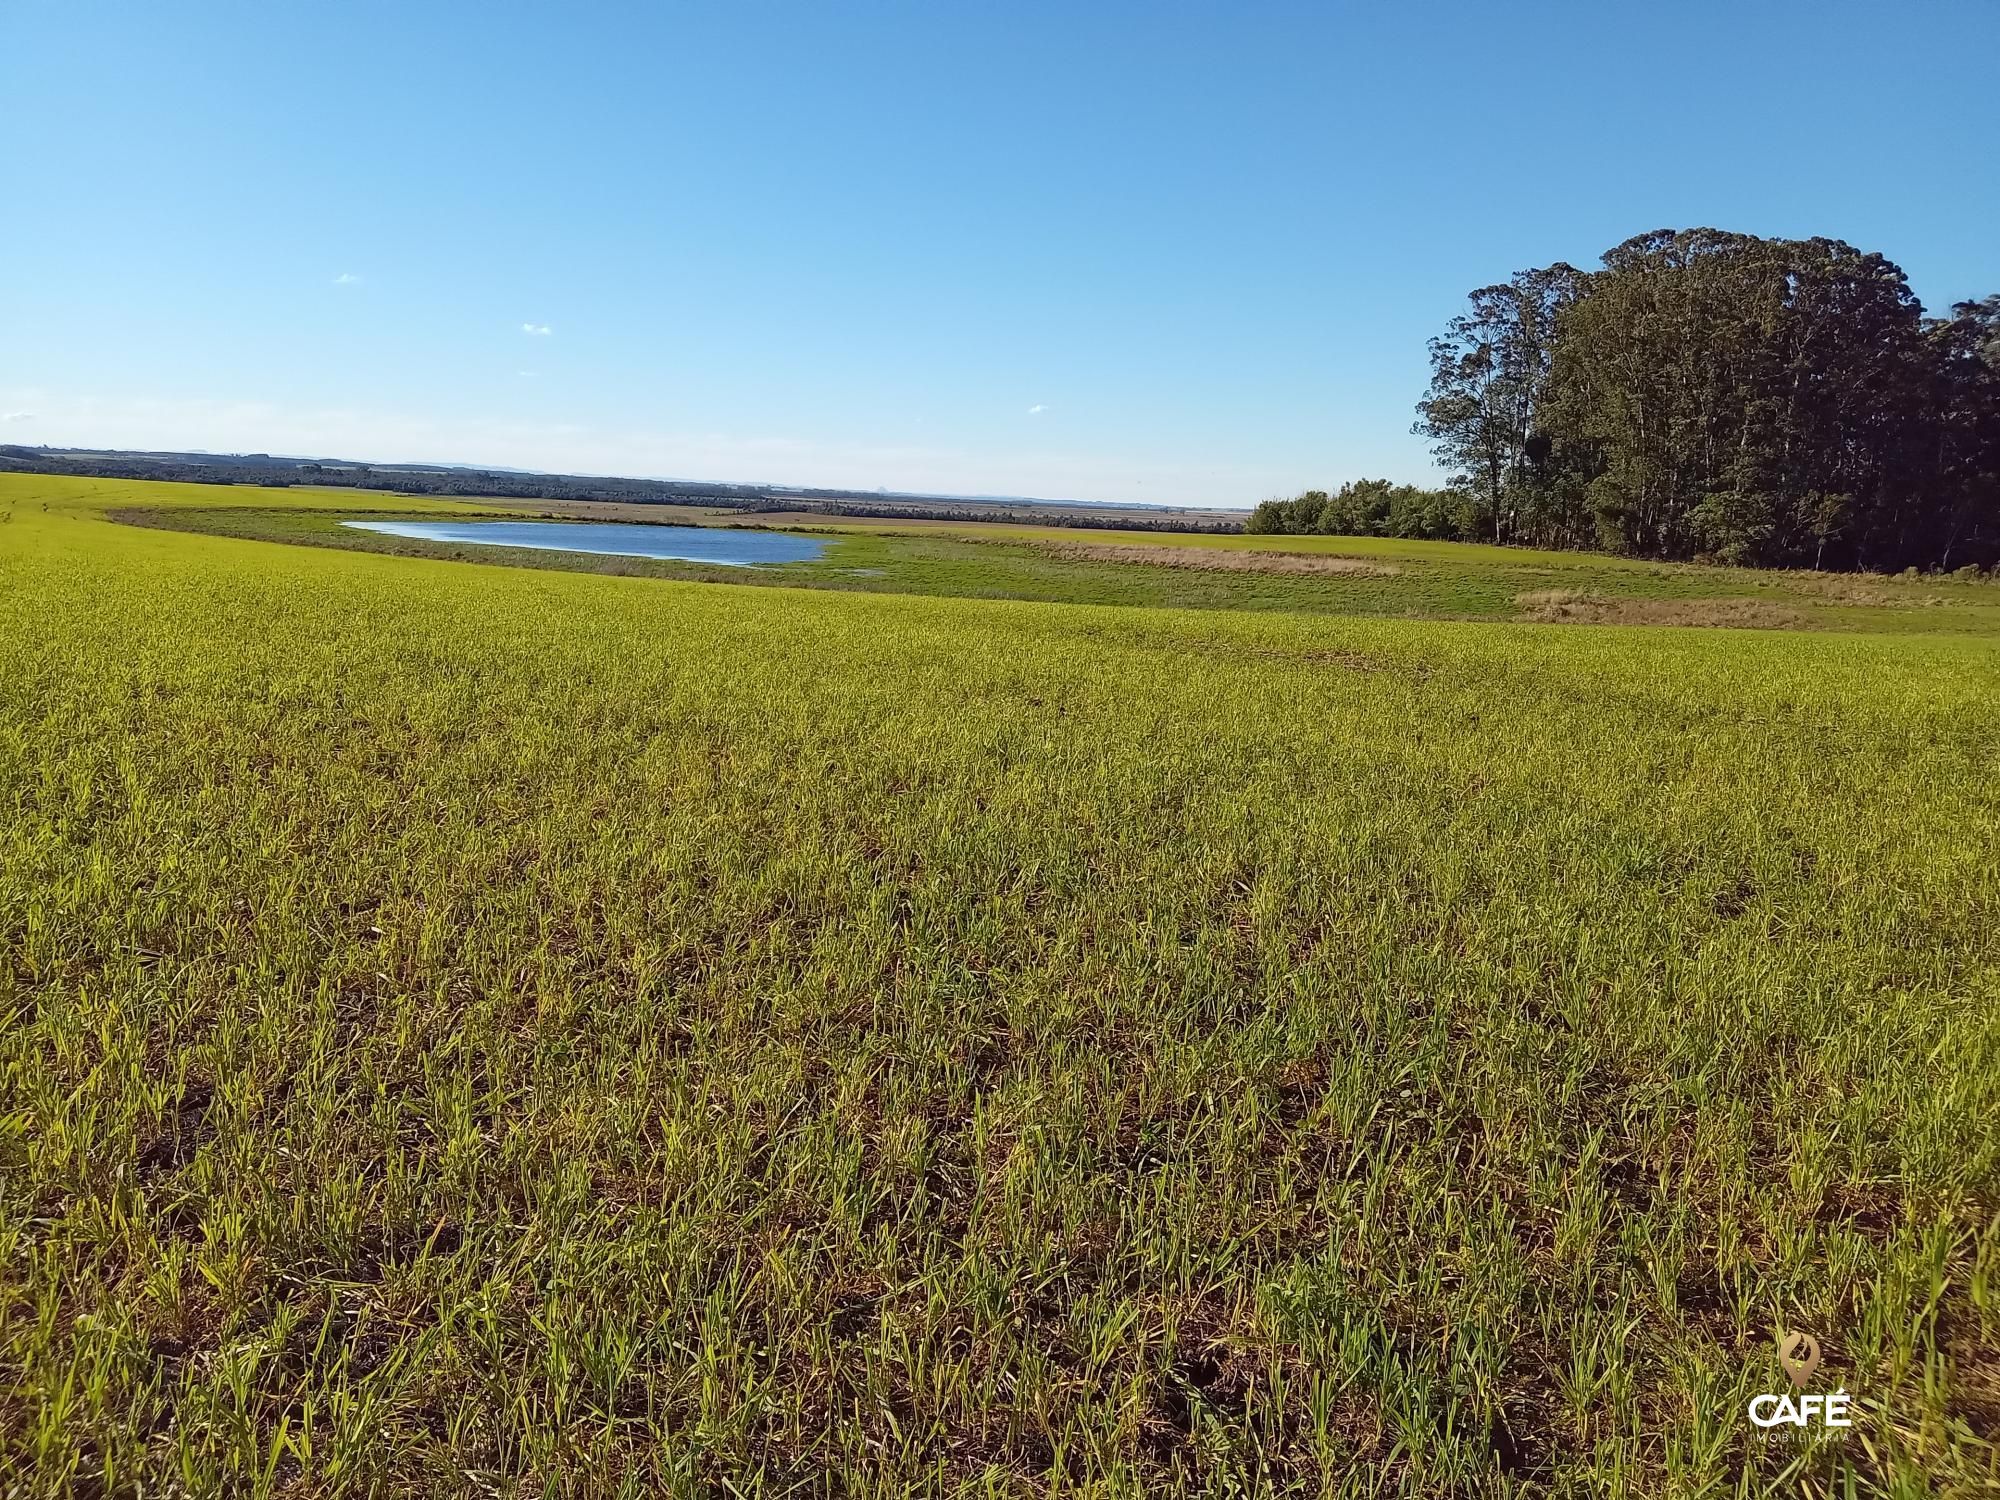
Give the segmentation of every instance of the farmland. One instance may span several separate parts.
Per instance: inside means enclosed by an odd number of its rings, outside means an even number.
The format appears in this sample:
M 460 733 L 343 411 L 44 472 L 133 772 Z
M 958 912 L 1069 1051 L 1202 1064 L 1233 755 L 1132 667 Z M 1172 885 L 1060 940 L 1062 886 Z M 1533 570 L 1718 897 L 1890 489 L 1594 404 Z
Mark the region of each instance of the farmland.
M 1263 539 L 1374 565 L 1359 572 L 1172 567 L 1057 551 L 1118 536 L 847 527 L 803 587 L 726 586 L 659 564 L 444 557 L 384 538 L 330 545 L 335 515 L 470 512 L 435 502 L 0 475 L 0 1481 L 9 1493 L 1738 1495 L 1991 1493 L 2000 1405 L 2000 589 L 1947 580 L 1849 582 L 1419 543 Z M 1753 1393 L 1782 1390 L 1775 1330 L 1813 1331 L 1856 1427 L 1763 1433 L 1743 1418 Z M 1785 614 L 1786 629 L 1625 628 L 1609 603 L 1750 600 Z

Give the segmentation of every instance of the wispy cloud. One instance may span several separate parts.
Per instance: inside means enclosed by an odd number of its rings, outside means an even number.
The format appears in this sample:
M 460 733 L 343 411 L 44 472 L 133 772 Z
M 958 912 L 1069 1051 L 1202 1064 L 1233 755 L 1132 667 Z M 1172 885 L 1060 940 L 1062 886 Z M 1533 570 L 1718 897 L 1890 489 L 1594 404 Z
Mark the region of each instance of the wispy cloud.
M 520 325 L 522 333 L 532 336 L 550 336 L 553 330 L 549 325 L 525 322 Z
M 333 284 L 337 286 L 347 286 L 359 284 L 362 279 L 357 273 L 343 272 L 333 278 Z
M 1035 415 L 1043 413 L 1047 408 L 1045 404 L 1041 403 L 1037 403 L 1028 408 L 1028 415 Z
M 12 423 L 29 421 L 35 418 L 36 413 L 25 411 L 13 411 L 0 414 L 0 422 Z
M 523 369 L 517 371 L 517 377 L 525 379 L 532 379 L 538 377 L 539 372 L 532 370 Z

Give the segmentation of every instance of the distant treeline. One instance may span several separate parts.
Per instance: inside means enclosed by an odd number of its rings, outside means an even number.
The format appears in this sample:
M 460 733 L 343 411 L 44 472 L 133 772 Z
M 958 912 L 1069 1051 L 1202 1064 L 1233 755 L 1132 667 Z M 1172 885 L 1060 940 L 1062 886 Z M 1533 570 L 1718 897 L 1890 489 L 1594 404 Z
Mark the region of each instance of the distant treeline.
M 1246 527 L 1239 521 L 1206 521 L 1147 513 L 1081 512 L 1056 508 L 1017 510 L 970 502 L 962 506 L 899 505 L 893 502 L 822 501 L 802 503 L 778 502 L 744 507 L 751 512 L 805 511 L 820 515 L 875 519 L 911 519 L 1129 531 L 1207 534 L 1240 534 Z
M 224 455 L 81 451 L 0 445 L 0 470 L 222 485 L 244 484 L 279 488 L 308 485 L 445 497 L 697 504 L 744 507 L 769 505 L 774 499 L 798 504 L 821 498 L 849 499 L 851 491 L 797 491 L 777 495 L 767 486 L 491 471 L 424 465 L 395 466 L 293 459 L 260 454 Z
M 1026 504 L 933 497 L 904 497 L 834 489 L 774 489 L 770 486 L 474 470 L 425 465 L 389 466 L 283 458 L 264 454 L 223 455 L 88 451 L 0 445 L 0 470 L 219 485 L 253 485 L 276 488 L 311 485 L 441 497 L 701 505 L 755 513 L 793 512 L 881 519 L 971 520 L 1029 525 L 1172 532 L 1230 533 L 1242 530 L 1239 522 L 1194 519 L 1168 510 L 1095 511 L 1051 501 Z
M 1469 503 L 1455 513 L 1484 540 L 1675 559 L 1706 557 L 1747 565 L 1895 571 L 2000 564 L 2000 295 L 1956 304 L 1949 317 L 1927 317 L 1896 264 L 1833 239 L 1783 240 L 1699 229 L 1645 233 L 1607 251 L 1597 272 L 1557 263 L 1472 292 L 1469 307 L 1430 345 L 1432 378 L 1417 424 Z
M 1430 490 L 1380 479 L 1366 479 L 1345 485 L 1336 492 L 1308 491 L 1291 500 L 1267 500 L 1254 508 L 1245 526 L 1247 532 L 1266 534 L 1329 534 L 1472 541 L 1487 534 L 1489 524 L 1470 495 L 1458 490 Z

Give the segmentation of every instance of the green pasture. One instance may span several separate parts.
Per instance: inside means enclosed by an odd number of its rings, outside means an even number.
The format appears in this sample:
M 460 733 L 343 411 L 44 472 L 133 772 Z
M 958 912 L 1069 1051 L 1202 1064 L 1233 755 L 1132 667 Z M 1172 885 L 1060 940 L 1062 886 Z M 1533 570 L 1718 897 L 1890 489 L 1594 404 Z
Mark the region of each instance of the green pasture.
M 1518 620 L 1533 612 L 1520 599 L 1555 589 L 1615 601 L 1751 601 L 1771 607 L 1783 628 L 2000 634 L 2000 584 L 1947 578 L 1865 579 L 1646 562 L 1608 556 L 1384 538 L 1201 535 L 967 523 L 728 520 L 692 507 L 658 507 L 661 521 L 781 525 L 828 539 L 828 552 L 818 561 L 757 570 L 427 542 L 343 528 L 342 520 L 368 514 L 540 515 L 533 502 L 454 503 L 372 496 L 351 504 L 354 493 L 125 484 L 117 514 L 132 520 L 222 535 L 511 566 L 728 583 L 771 583 L 859 592 L 1142 606 L 1485 620 Z M 1207 570 L 1065 556 L 1058 550 L 1109 546 L 1320 555 L 1359 559 L 1391 571 L 1384 577 Z
M 0 476 L 0 1491 L 9 1495 L 1976 1496 L 2000 1476 L 2000 663 L 1989 586 L 1918 581 L 1824 630 L 1634 628 L 1393 617 L 1511 611 L 1519 574 L 1546 567 L 1649 590 L 1757 587 L 1740 574 L 1376 544 L 1405 571 L 1364 580 L 1089 564 L 1046 575 L 1034 540 L 844 530 L 810 589 L 703 582 L 321 546 L 326 516 L 437 510 L 412 500 Z M 1753 1429 L 1748 1398 L 1782 1390 L 1776 1331 L 1810 1330 L 1826 1351 L 1813 1388 L 1855 1398 L 1851 1430 Z M 176 513 L 206 530 L 114 523 L 126 510 Z

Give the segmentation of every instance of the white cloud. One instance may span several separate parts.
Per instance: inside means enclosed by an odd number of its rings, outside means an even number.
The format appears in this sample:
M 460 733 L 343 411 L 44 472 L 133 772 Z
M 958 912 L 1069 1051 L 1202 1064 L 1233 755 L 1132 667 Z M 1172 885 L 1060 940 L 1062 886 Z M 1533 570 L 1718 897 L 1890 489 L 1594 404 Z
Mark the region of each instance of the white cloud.
M 23 411 L 0 413 L 0 422 L 14 423 L 34 420 L 36 413 Z
M 1043 413 L 1047 408 L 1045 404 L 1041 403 L 1037 403 L 1028 408 L 1028 415 L 1035 415 Z
M 532 370 L 523 369 L 517 371 L 517 377 L 527 379 L 537 378 L 539 372 Z
M 342 272 L 332 279 L 335 286 L 345 286 L 359 284 L 362 279 L 359 275 L 349 272 Z
M 520 329 L 524 334 L 532 336 L 549 336 L 552 332 L 551 326 L 544 324 L 537 324 L 530 322 L 523 322 Z

